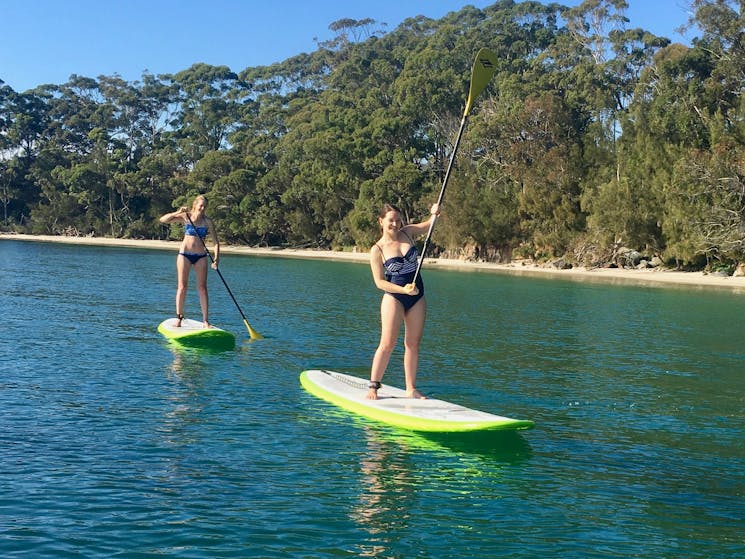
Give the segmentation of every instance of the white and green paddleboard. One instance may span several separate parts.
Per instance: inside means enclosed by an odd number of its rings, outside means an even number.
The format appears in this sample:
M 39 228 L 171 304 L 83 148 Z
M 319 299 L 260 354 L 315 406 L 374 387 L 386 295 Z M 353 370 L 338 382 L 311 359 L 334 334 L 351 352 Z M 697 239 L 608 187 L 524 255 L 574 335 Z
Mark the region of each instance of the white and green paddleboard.
M 314 395 L 349 411 L 371 419 L 409 430 L 425 432 L 467 432 L 528 429 L 533 427 L 533 422 L 528 420 L 519 420 L 496 415 L 437 399 L 414 399 L 407 397 L 404 390 L 385 385 L 378 390 L 378 400 L 366 400 L 368 380 L 363 379 L 341 373 L 324 370 L 306 370 L 301 373 L 300 382 L 307 391 Z
M 215 327 L 205 328 L 202 322 L 186 318 L 182 320 L 181 326 L 177 326 L 177 318 L 171 318 L 165 320 L 158 325 L 158 330 L 164 337 L 181 345 L 189 347 L 194 347 L 210 349 L 232 349 L 235 345 L 235 335 L 228 331 Z

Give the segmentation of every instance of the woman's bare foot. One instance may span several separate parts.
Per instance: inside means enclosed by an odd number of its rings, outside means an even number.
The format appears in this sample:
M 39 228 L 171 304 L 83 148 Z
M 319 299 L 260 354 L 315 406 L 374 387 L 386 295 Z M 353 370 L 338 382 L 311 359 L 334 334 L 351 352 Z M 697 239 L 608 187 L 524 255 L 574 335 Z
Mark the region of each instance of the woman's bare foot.
M 180 315 L 180 314 L 175 318 L 177 318 L 176 327 L 180 327 L 182 326 L 182 322 L 184 318 L 184 315 Z
M 427 399 L 427 397 L 422 394 L 416 389 L 411 389 L 413 390 L 407 390 L 406 393 L 407 397 L 417 399 Z
M 382 386 L 381 381 L 369 381 L 368 386 L 368 392 L 365 399 L 377 400 L 378 396 L 377 392 Z

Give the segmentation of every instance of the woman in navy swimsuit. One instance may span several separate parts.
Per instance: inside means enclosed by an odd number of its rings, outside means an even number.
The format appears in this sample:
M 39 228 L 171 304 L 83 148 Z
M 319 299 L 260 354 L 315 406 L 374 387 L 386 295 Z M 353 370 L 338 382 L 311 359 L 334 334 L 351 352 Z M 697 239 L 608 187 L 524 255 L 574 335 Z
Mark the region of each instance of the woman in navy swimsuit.
M 176 311 L 179 327 L 184 317 L 183 313 L 190 269 L 194 268 L 197 280 L 197 286 L 204 325 L 210 327 L 208 316 L 209 304 L 207 286 L 208 257 L 203 242 L 207 242 L 206 238 L 209 233 L 214 245 L 212 253 L 213 257 L 212 268 L 217 270 L 220 252 L 220 248 L 216 232 L 210 219 L 206 217 L 205 212 L 207 202 L 205 196 L 199 195 L 194 200 L 190 211 L 185 207 L 181 207 L 177 211 L 163 215 L 160 219 L 161 223 L 183 222 L 185 226 L 185 233 L 177 259 L 177 270 L 178 284 L 176 298 Z
M 411 238 L 427 233 L 432 218 L 439 214 L 439 205 L 433 204 L 429 221 L 403 226 L 400 210 L 394 206 L 386 204 L 380 212 L 378 219 L 383 234 L 370 251 L 370 263 L 375 286 L 385 292 L 381 302 L 381 339 L 373 358 L 367 399 L 377 399 L 377 392 L 399 335 L 401 324 L 405 324 L 404 345 L 404 370 L 407 396 L 414 398 L 425 398 L 416 388 L 416 380 L 420 342 L 423 334 L 426 312 L 423 283 L 420 276 L 412 283 L 416 270 L 419 253 Z

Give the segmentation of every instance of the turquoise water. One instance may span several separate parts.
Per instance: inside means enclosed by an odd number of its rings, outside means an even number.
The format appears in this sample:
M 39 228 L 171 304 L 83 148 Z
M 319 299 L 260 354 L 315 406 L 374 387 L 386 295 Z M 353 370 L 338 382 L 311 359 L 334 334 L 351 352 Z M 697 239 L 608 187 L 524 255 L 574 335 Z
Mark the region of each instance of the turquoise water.
M 444 558 L 745 558 L 745 369 L 744 298 L 734 293 L 665 287 L 632 287 L 424 269 L 430 308 L 421 359 L 420 388 L 428 394 L 503 415 L 536 421 L 535 429 L 517 434 L 485 437 L 426 437 L 389 429 L 346 414 L 302 391 L 297 376 L 305 368 L 330 368 L 365 377 L 377 342 L 379 297 L 363 264 L 224 255 L 221 270 L 251 323 L 267 339 L 251 342 L 233 304 L 215 273 L 209 279 L 213 322 L 238 334 L 237 350 L 219 353 L 178 350 L 156 333 L 157 323 L 173 314 L 175 287 L 174 253 L 159 251 L 4 241 L 0 241 L 0 301 L 3 311 L 0 374 L 0 557 L 174 557 L 339 558 L 343 557 Z M 402 386 L 401 349 L 394 356 L 386 381 Z M 195 288 L 191 284 L 186 316 L 199 318 Z

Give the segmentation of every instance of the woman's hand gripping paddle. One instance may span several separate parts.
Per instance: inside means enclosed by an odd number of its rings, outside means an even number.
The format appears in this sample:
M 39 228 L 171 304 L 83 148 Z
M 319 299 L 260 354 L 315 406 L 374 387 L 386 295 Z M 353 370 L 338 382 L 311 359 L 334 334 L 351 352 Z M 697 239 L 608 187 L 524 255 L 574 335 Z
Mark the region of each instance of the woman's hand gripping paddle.
M 218 267 L 214 268 L 221 280 L 239 312 L 248 331 L 251 339 L 263 339 L 263 336 L 252 328 L 223 276 Z M 214 264 L 215 260 L 206 245 L 204 238 L 197 234 L 201 241 L 205 251 L 209 257 L 210 261 Z M 190 224 L 196 229 L 187 209 L 186 215 Z
M 472 69 L 469 93 L 456 138 L 438 199 L 436 204 L 441 205 L 454 162 L 457 150 L 472 106 L 474 102 L 487 86 L 496 69 L 497 60 L 494 52 L 486 48 L 481 48 L 477 54 Z M 414 277 L 411 283 L 415 283 L 420 272 L 435 224 L 437 216 L 433 216 L 427 233 Z

